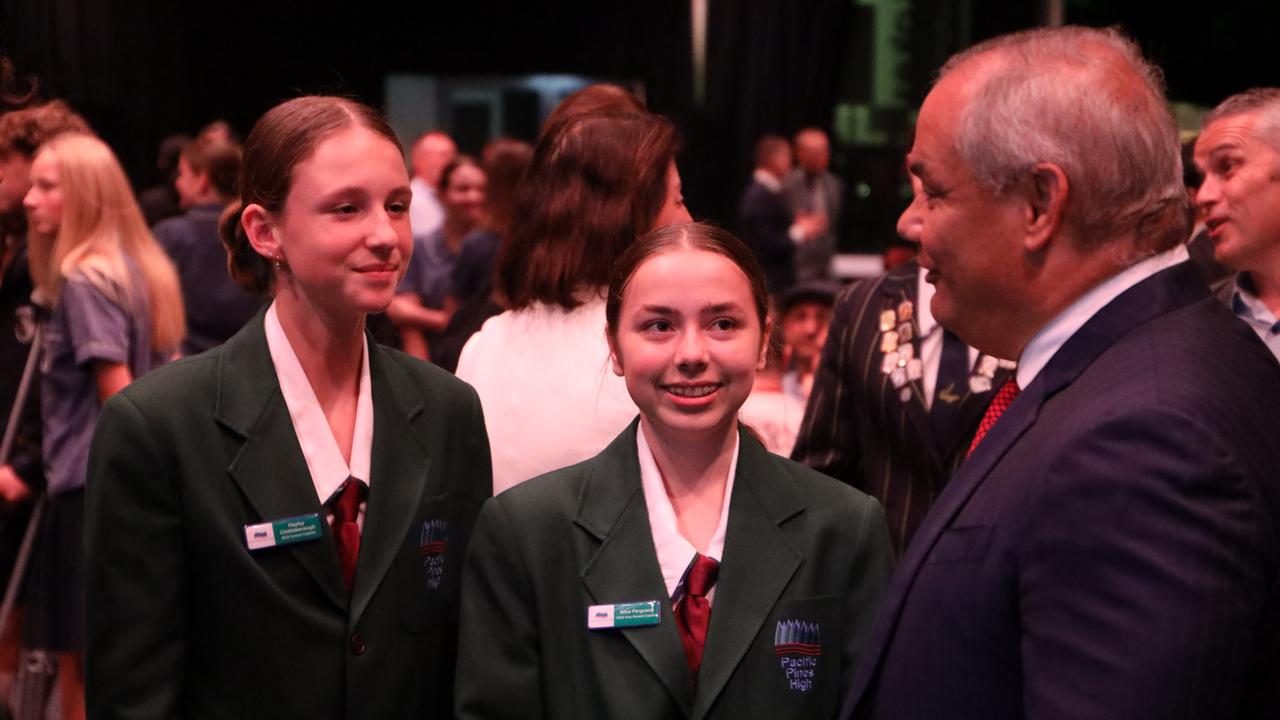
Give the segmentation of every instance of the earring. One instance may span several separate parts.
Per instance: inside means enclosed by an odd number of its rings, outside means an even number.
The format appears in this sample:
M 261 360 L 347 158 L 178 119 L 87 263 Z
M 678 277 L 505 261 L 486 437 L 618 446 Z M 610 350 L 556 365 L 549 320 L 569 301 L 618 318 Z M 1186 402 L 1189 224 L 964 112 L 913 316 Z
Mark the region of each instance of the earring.
M 279 255 L 274 255 L 270 258 L 276 272 L 279 273 L 283 271 L 283 263 Z

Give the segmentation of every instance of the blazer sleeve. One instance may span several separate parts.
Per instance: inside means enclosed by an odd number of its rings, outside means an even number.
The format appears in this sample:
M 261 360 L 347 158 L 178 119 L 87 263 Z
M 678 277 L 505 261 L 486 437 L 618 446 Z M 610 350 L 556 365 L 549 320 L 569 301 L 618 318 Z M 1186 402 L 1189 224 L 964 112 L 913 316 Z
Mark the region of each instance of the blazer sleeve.
M 1190 418 L 1163 412 L 1136 417 L 1104 418 L 1060 452 L 1044 477 L 1022 477 L 1045 487 L 1020 532 L 1018 610 L 1021 616 L 1024 707 L 1028 718 L 1197 718 L 1231 716 L 1239 698 L 1247 661 L 1257 650 L 1256 625 L 1267 598 L 1267 568 L 1275 560 L 1275 537 L 1257 510 L 1257 488 L 1215 435 Z
M 859 391 L 865 369 L 855 365 L 854 347 L 860 319 L 854 316 L 861 294 L 859 285 L 842 297 L 831 322 L 801 426 L 792 454 L 794 460 L 855 487 L 860 487 L 858 472 L 861 459 L 857 428 L 858 419 L 853 410 L 860 405 L 850 399 Z
M 141 413 L 124 393 L 117 393 L 102 408 L 91 447 L 86 488 L 86 582 L 87 606 L 86 701 L 89 717 L 171 718 L 178 716 L 185 652 L 186 563 L 179 492 Z
M 520 540 L 499 500 L 495 499 L 486 503 L 481 512 L 467 557 L 463 578 L 458 667 L 455 684 L 456 719 L 461 720 L 537 720 L 544 717 L 542 691 L 540 644 L 531 579 L 524 563 Z

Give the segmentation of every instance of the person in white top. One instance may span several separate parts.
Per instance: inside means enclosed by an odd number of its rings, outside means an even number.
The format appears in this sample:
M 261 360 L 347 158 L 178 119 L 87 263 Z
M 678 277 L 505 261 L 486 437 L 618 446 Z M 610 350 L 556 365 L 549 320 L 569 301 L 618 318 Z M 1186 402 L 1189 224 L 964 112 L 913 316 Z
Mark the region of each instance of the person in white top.
M 875 499 L 768 451 L 737 419 L 765 357 L 769 325 L 764 276 L 746 245 L 718 227 L 691 223 L 655 229 L 622 254 L 610 284 L 605 311 L 612 372 L 622 378 L 640 416 L 601 453 L 582 463 L 531 480 L 489 501 L 480 515 L 464 575 L 457 697 L 458 718 L 742 718 L 750 714 L 773 718 L 830 717 L 848 682 L 876 600 L 887 579 L 892 553 L 882 511 Z
M 285 716 L 374 718 L 449 715 L 460 566 L 472 523 L 490 488 L 489 456 L 479 403 L 474 391 L 440 369 L 369 341 L 365 317 L 388 306 L 412 253 L 409 182 L 395 136 L 376 110 L 333 97 L 303 97 L 277 105 L 256 123 L 245 144 L 237 205 L 224 216 L 221 233 L 235 280 L 274 299 L 270 305 L 225 344 L 130 386 L 105 406 L 88 464 L 88 715 L 138 718 Z
M 457 155 L 456 145 L 448 135 L 438 130 L 433 130 L 422 134 L 413 144 L 410 154 L 410 163 L 413 175 L 410 184 L 412 199 L 409 214 L 412 233 L 415 238 L 423 238 L 438 230 L 445 220 L 445 211 L 438 194 L 439 183 L 443 170 Z
M 519 195 L 509 241 L 500 252 L 495 280 L 510 310 L 491 319 L 462 348 L 456 375 L 476 387 L 486 412 L 493 458 L 495 493 L 541 473 L 585 459 L 597 453 L 634 418 L 635 408 L 618 378 L 608 372 L 608 351 L 604 331 L 604 288 L 614 262 L 637 235 L 655 227 L 689 221 L 674 160 L 679 147 L 676 130 L 668 121 L 653 114 L 632 112 L 628 114 L 592 114 L 567 118 L 552 124 L 540 140 Z

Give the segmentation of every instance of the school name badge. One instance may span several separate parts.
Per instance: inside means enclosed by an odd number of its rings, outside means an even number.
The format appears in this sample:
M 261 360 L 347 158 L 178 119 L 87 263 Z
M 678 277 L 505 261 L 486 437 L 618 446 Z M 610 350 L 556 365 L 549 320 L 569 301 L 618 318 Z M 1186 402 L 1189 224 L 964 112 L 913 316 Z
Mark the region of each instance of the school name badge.
M 614 629 L 655 625 L 660 622 L 661 606 L 658 600 L 644 602 L 598 605 L 589 606 L 587 616 L 587 628 L 593 630 Z
M 788 688 L 793 692 L 802 694 L 810 692 L 813 688 L 822 652 L 819 623 L 791 619 L 778 621 L 775 632 L 775 653 Z
M 315 540 L 323 536 L 322 522 L 318 513 L 313 513 L 259 524 L 245 525 L 244 530 L 247 548 L 251 551 Z

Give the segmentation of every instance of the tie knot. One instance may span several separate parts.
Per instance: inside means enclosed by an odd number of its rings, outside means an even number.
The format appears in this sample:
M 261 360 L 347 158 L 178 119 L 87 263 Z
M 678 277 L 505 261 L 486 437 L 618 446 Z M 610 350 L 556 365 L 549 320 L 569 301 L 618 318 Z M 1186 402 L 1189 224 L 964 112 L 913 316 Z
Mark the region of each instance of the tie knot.
M 719 562 L 713 558 L 697 554 L 686 579 L 685 591 L 690 597 L 699 598 L 704 597 L 714 585 L 718 576 Z
M 332 504 L 335 522 L 356 522 L 359 506 L 365 496 L 365 486 L 363 482 L 353 478 L 349 478 L 338 492 Z

